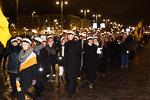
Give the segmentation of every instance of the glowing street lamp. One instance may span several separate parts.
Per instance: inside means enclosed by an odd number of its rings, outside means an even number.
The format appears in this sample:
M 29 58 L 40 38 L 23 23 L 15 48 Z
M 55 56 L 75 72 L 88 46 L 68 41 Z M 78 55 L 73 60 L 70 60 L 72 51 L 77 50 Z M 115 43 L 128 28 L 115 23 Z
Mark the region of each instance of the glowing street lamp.
M 60 3 L 61 7 L 61 32 L 63 32 L 63 8 L 64 4 L 67 5 L 68 3 L 68 1 L 60 0 L 61 1 L 56 1 L 56 4 L 59 5 Z
M 88 13 L 91 11 L 86 9 L 84 10 L 79 11 L 82 13 L 84 13 L 84 19 L 86 19 L 87 12 Z
M 98 17 L 102 17 L 101 16 L 100 14 L 94 14 L 93 17 L 96 17 L 96 24 L 97 22 Z

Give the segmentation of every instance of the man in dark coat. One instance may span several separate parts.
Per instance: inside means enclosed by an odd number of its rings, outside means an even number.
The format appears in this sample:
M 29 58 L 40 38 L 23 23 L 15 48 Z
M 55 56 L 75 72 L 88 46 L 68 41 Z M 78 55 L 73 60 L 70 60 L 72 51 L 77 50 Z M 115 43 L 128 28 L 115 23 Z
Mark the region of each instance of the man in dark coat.
M 76 85 L 75 77 L 79 75 L 80 75 L 80 63 L 81 51 L 81 47 L 79 42 L 77 41 L 75 41 L 74 37 L 75 33 L 71 31 L 69 31 L 68 34 L 68 43 L 67 41 L 65 45 L 64 56 L 64 65 L 65 73 L 67 77 L 67 78 L 69 81 L 69 95 L 70 97 L 74 94 Z
M 84 58 L 83 63 L 84 61 L 83 65 L 84 63 L 84 69 L 88 70 L 87 71 L 87 76 L 88 80 L 90 83 L 89 88 L 92 88 L 94 81 L 96 66 L 96 56 L 97 58 L 96 52 L 97 48 L 93 43 L 93 37 L 89 37 L 87 38 L 88 40 L 88 44 L 87 42 L 84 46 Z

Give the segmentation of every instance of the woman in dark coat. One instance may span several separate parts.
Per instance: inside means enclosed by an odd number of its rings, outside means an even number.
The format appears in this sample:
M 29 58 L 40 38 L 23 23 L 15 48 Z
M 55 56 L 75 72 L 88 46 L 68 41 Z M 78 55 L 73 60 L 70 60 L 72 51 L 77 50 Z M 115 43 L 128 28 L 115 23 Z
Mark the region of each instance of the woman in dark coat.
M 84 66 L 84 69 L 87 70 L 87 76 L 88 80 L 90 83 L 89 87 L 92 88 L 92 87 L 94 80 L 95 76 L 96 64 L 96 56 L 97 58 L 96 52 L 97 48 L 93 43 L 93 37 L 88 37 L 88 44 L 87 42 L 84 46 L 84 57 L 82 58 L 84 58 L 83 62 Z
M 10 77 L 10 81 L 12 89 L 12 93 L 11 91 L 10 96 L 17 92 L 16 81 L 16 79 L 18 75 L 18 70 L 20 65 L 19 60 L 19 56 L 21 49 L 21 48 L 18 44 L 18 40 L 17 39 L 13 39 L 12 38 L 11 43 L 8 47 L 7 45 L 6 52 L 9 56 L 8 67 L 8 73 Z
M 49 69 L 49 61 L 48 52 L 44 46 L 47 46 L 42 43 L 47 41 L 43 41 L 40 37 L 35 37 L 34 40 L 34 48 L 36 48 L 36 52 L 35 51 L 34 49 L 35 54 L 36 53 L 37 59 L 37 70 L 36 75 L 37 73 L 36 78 L 36 96 L 37 100 L 41 99 L 40 98 L 40 95 L 43 89 L 43 84 L 42 79 L 43 81 L 45 77 L 46 78 L 47 73 L 48 75 Z

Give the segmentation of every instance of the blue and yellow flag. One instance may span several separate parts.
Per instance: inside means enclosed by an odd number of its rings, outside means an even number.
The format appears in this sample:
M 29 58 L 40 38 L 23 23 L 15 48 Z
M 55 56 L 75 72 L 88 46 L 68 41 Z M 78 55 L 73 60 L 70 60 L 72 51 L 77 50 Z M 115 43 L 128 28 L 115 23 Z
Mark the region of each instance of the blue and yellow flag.
M 140 22 L 139 23 L 135 28 L 134 32 L 136 37 L 137 37 L 137 38 L 139 42 L 142 36 L 143 28 L 142 21 Z
M 0 6 L 0 41 L 3 45 L 5 49 L 7 42 L 11 37 L 11 34 L 9 33 L 8 22 L 6 18 L 3 14 Z

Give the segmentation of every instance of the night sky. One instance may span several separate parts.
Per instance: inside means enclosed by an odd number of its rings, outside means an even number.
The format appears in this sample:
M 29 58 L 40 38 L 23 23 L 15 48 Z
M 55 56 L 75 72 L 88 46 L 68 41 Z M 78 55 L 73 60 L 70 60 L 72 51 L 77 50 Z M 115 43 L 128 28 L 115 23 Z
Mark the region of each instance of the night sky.
M 64 13 L 67 14 L 71 14 L 79 16 L 83 18 L 83 14 L 81 13 L 80 12 L 81 9 L 90 9 L 90 13 L 86 15 L 88 19 L 92 19 L 92 14 L 100 14 L 103 16 L 98 20 L 102 20 L 104 18 L 108 18 L 112 21 L 116 21 L 118 23 L 126 25 L 131 25 L 136 26 L 140 20 L 143 20 L 145 25 L 150 25 L 150 0 L 68 0 L 69 4 L 64 6 Z M 36 13 L 39 14 L 53 14 L 60 13 L 60 6 L 59 6 L 54 3 L 58 0 L 19 0 L 19 14 L 30 14 L 34 11 L 38 12 Z M 11 18 L 15 18 L 16 16 L 16 0 L 2 0 L 3 4 L 4 12 L 5 15 Z M 27 10 L 22 10 L 25 8 Z

